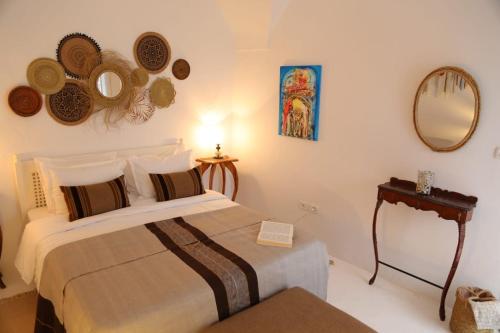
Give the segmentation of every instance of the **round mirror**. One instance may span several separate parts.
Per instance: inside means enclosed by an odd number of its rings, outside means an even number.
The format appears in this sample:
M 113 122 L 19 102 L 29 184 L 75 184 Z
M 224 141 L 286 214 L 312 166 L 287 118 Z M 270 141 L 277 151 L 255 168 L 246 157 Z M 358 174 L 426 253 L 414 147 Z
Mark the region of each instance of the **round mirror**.
M 476 127 L 479 118 L 480 100 L 479 92 L 476 83 L 470 75 L 461 69 L 453 67 L 443 67 L 432 72 L 422 81 L 417 92 L 414 104 L 414 122 L 416 130 L 421 140 L 434 151 L 453 151 L 464 145 L 472 135 Z
M 97 79 L 96 84 L 98 90 L 101 95 L 108 98 L 113 98 L 119 95 L 122 89 L 123 84 L 121 79 L 119 75 L 114 72 L 110 71 L 105 71 L 100 74 Z

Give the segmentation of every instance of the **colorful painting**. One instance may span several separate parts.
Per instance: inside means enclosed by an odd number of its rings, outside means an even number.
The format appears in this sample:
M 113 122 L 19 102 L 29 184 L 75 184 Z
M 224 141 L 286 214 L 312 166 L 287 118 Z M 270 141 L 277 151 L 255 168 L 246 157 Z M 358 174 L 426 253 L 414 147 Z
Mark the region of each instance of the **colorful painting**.
M 321 75 L 321 66 L 317 65 L 309 66 L 280 66 L 280 73 L 279 131 L 280 135 L 288 136 L 317 141 L 318 138 Z

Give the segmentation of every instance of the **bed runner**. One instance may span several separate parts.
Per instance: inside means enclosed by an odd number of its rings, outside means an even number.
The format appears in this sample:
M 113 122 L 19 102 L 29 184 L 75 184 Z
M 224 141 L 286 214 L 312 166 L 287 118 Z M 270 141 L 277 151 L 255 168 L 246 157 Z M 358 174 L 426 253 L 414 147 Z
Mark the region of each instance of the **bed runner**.
M 257 275 L 253 267 L 241 257 L 217 243 L 202 231 L 189 223 L 182 217 L 170 219 L 149 223 L 139 227 L 148 229 L 163 245 L 166 251 L 170 251 L 205 280 L 212 290 L 215 298 L 219 320 L 223 320 L 235 313 L 259 302 L 259 292 Z M 35 333 L 62 333 L 66 331 L 58 317 L 54 305 L 50 300 L 40 295 L 38 297 Z M 95 271 L 84 272 L 83 275 L 91 274 Z M 143 259 L 139 257 L 133 260 Z M 154 255 L 158 253 L 150 253 Z
M 214 292 L 219 318 L 221 320 L 242 309 L 259 302 L 259 294 L 257 276 L 255 271 L 250 264 L 234 253 L 215 242 L 200 230 L 187 223 L 181 216 L 172 220 L 146 224 L 146 226 L 162 243 L 168 249 L 195 271 L 208 283 Z M 187 242 L 191 246 L 182 246 Z

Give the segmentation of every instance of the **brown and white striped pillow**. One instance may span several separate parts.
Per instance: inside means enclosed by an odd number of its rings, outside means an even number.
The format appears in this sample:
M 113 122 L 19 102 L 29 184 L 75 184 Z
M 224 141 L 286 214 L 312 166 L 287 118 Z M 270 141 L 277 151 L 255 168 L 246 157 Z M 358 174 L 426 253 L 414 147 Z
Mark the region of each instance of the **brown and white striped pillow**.
M 184 172 L 179 172 L 163 174 L 149 174 L 151 180 L 155 189 L 157 201 L 165 201 L 187 197 L 200 195 L 205 193 L 199 169 L 196 167 Z
M 89 185 L 75 186 L 61 186 L 60 188 L 64 195 L 65 201 L 68 208 L 70 221 L 74 221 L 82 218 L 107 212 L 130 206 L 130 204 L 125 185 L 124 175 L 107 182 Z

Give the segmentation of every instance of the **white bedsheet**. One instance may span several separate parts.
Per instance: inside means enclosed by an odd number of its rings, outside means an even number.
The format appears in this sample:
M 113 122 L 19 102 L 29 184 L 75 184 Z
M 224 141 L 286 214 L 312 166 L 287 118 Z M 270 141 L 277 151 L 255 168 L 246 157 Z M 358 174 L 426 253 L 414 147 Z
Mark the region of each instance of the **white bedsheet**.
M 221 209 L 237 205 L 222 194 L 212 191 L 208 191 L 202 195 L 186 198 L 163 202 L 157 202 L 152 199 L 133 200 L 130 207 L 78 220 L 70 223 L 65 215 L 58 215 L 54 214 L 31 222 L 26 225 L 15 261 L 15 265 L 24 281 L 29 285 L 34 280 L 38 289 L 45 257 L 53 249 L 59 246 L 82 239 L 164 219 Z

